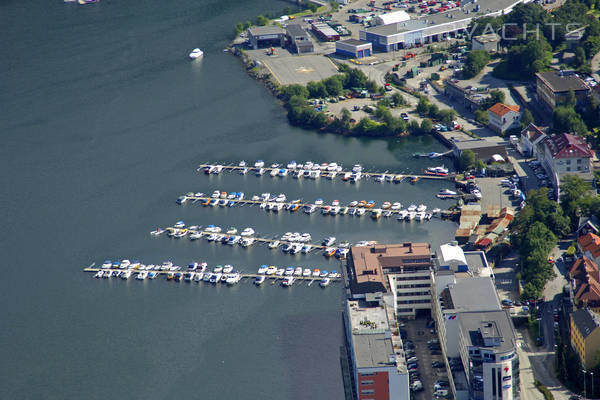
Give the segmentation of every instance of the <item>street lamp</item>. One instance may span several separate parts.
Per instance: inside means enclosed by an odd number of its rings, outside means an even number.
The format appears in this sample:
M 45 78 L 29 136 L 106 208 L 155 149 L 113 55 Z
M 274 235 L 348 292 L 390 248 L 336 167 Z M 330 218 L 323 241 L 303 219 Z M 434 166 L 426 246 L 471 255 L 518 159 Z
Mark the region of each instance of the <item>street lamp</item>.
M 584 395 L 584 399 L 588 398 L 587 397 L 586 392 L 586 373 L 587 373 L 585 369 L 582 369 L 582 371 L 584 375 L 584 391 L 583 389 Z
M 594 376 L 593 372 L 590 372 L 592 381 L 592 391 L 591 395 L 593 399 L 594 397 L 594 381 L 593 374 Z

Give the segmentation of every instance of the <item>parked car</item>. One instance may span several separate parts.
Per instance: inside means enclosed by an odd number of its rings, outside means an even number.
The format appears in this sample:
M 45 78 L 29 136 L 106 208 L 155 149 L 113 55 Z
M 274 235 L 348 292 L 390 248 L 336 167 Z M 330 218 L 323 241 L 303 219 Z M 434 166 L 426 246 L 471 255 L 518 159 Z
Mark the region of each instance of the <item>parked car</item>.
M 432 367 L 435 368 L 443 368 L 445 366 L 443 362 L 439 361 L 436 361 L 432 362 Z
M 416 392 L 424 390 L 423 386 L 421 381 L 416 381 L 412 383 L 410 387 L 411 391 Z
M 414 356 L 411 357 L 406 360 L 408 364 L 409 363 L 414 363 L 418 362 L 418 358 Z
M 408 115 L 405 113 L 401 113 L 401 117 L 404 121 L 408 121 L 409 119 Z

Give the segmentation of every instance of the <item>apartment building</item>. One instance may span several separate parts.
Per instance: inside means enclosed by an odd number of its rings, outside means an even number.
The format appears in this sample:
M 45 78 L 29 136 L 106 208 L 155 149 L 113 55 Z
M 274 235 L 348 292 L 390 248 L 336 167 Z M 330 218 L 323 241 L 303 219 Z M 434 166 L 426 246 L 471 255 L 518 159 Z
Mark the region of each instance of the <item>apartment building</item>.
M 598 356 L 598 351 L 600 348 L 600 316 L 589 309 L 578 309 L 572 313 L 570 317 L 571 339 L 571 344 L 573 348 L 577 353 L 584 367 L 588 369 L 596 366 L 600 359 Z

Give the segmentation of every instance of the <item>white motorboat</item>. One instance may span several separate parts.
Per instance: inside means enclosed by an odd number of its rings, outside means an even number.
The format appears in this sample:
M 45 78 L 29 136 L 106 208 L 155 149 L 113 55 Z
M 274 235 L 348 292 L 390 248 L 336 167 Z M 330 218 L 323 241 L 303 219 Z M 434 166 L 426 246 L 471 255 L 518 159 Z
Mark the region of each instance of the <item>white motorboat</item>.
M 268 248 L 271 249 L 276 249 L 280 244 L 281 243 L 277 240 L 274 241 L 269 243 Z
M 280 268 L 279 270 L 278 268 L 275 275 L 278 276 L 283 276 L 285 272 L 285 269 L 284 268 Z
M 193 280 L 195 273 L 191 272 L 186 272 L 184 275 L 184 280 L 188 282 L 191 282 Z
M 416 210 L 418 212 L 422 212 L 426 211 L 427 207 L 427 206 L 423 204 L 419 204 Z
M 268 266 L 266 265 L 261 265 L 258 270 L 258 274 L 266 274 L 268 269 Z
M 404 220 L 406 217 L 408 213 L 409 212 L 405 210 L 401 210 L 398 212 L 398 216 L 397 219 L 400 220 Z
M 158 273 L 154 271 L 151 271 L 150 273 L 149 271 L 148 278 L 152 280 L 153 280 L 154 278 L 155 280 L 158 275 Z
M 408 221 L 415 219 L 416 215 L 416 211 L 410 211 L 407 213 L 406 220 L 410 220 Z
M 131 276 L 133 272 L 130 270 L 126 270 L 128 271 L 124 271 L 121 275 L 122 280 L 123 279 L 127 279 Z
M 297 276 L 301 276 L 303 271 L 301 267 L 296 267 L 294 271 L 293 275 L 297 277 Z
M 266 278 L 264 275 L 260 275 L 262 276 L 257 276 L 254 281 L 254 284 L 258 286 L 265 282 Z
M 112 262 L 111 260 L 107 260 L 102 264 L 101 268 L 106 269 L 108 269 L 112 267 Z
M 361 172 L 362 170 L 362 166 L 359 164 L 355 164 L 352 169 L 352 172 L 357 173 Z
M 231 265 L 225 265 L 223 268 L 222 272 L 225 274 L 228 274 L 232 272 L 233 270 L 233 266 Z
M 277 271 L 277 268 L 274 266 L 270 266 L 267 268 L 266 275 L 275 275 Z
M 190 240 L 194 240 L 202 238 L 203 234 L 200 232 L 195 232 L 189 235 Z
M 102 270 L 98 270 L 100 271 L 97 271 L 95 275 L 94 274 L 95 278 L 102 278 L 102 277 L 104 273 L 104 271 Z
M 287 269 L 286 267 L 285 274 L 287 276 L 292 276 L 294 272 L 294 267 L 288 267 Z
M 321 279 L 320 283 L 319 283 L 321 287 L 327 287 L 330 283 L 330 278 L 326 277 L 322 279 Z
M 212 277 L 213 274 L 210 272 L 206 272 L 208 273 L 205 273 L 202 280 L 205 282 L 209 282 Z
M 264 175 L 265 170 L 263 169 L 265 168 L 258 168 L 256 171 L 256 176 L 260 176 Z
M 248 247 L 254 244 L 254 243 L 256 239 L 251 237 L 246 237 L 242 239 L 240 243 L 242 247 Z
M 254 235 L 255 231 L 251 228 L 247 227 L 249 228 L 246 228 L 242 231 L 241 236 L 250 236 Z
M 411 204 L 407 209 L 408 212 L 413 212 L 417 210 L 417 205 L 413 204 Z
M 303 270 L 302 275 L 304 277 L 310 277 L 312 273 L 310 269 L 307 268 Z
M 311 204 L 308 204 L 304 206 L 304 212 L 308 214 L 311 214 L 315 212 L 317 208 L 316 206 Z
M 270 176 L 272 177 L 276 177 L 278 174 L 278 170 L 276 169 L 272 169 L 270 172 Z
M 103 275 L 101 276 L 106 279 L 106 278 L 110 278 L 112 275 L 113 270 L 112 272 L 112 270 L 109 270 L 105 271 Z
M 146 271 L 139 271 L 136 277 L 137 280 L 145 280 L 148 275 L 148 272 Z
M 314 269 L 312 272 L 312 277 L 318 277 L 320 276 L 320 272 L 322 272 L 318 269 Z
M 366 213 L 366 209 L 362 208 L 357 208 L 355 212 L 355 215 L 360 216 L 364 215 Z
M 307 244 L 302 247 L 301 251 L 303 254 L 307 254 L 312 250 L 312 246 L 309 244 Z
M 287 169 L 296 169 L 297 165 L 296 161 L 293 160 L 287 164 Z
M 336 238 L 331 236 L 324 239 L 322 243 L 325 246 L 329 246 L 333 245 L 334 242 L 335 244 Z
M 203 277 L 203 272 L 196 272 L 194 275 L 193 279 L 195 282 L 199 282 L 202 281 Z
M 417 211 L 415 215 L 415 219 L 419 221 L 423 221 L 425 218 L 425 212 L 423 211 Z
M 255 168 L 260 168 L 264 167 L 265 164 L 263 160 L 257 160 L 254 165 Z
M 190 54 L 189 53 L 189 58 L 193 60 L 196 59 L 203 57 L 204 54 L 202 50 L 198 48 L 194 48 Z
M 280 168 L 278 172 L 278 176 L 283 177 L 287 176 L 288 174 L 288 169 L 284 168 Z
M 222 273 L 223 269 L 223 266 L 222 265 L 218 265 L 214 268 L 213 272 L 216 273 Z
M 434 208 L 432 211 L 433 214 L 437 214 L 441 212 L 441 209 L 439 208 Z
M 241 275 L 238 273 L 233 273 L 228 276 L 226 280 L 226 284 L 231 286 L 232 285 L 237 284 L 241 279 Z
M 126 269 L 130 266 L 131 262 L 127 259 L 125 259 L 121 261 L 120 266 L 121 269 Z

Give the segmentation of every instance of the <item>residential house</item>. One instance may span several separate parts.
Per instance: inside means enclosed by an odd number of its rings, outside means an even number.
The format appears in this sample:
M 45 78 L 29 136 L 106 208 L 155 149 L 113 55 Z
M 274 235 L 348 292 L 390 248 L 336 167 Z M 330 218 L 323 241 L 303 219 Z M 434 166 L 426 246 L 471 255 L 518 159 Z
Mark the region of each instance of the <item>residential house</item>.
M 541 143 L 546 136 L 535 124 L 531 123 L 521 131 L 521 135 L 519 144 L 519 148 L 522 154 L 526 156 L 533 157 L 537 158 L 537 154 L 539 150 L 539 143 Z
M 578 227 L 576 231 L 578 237 L 584 235 L 588 233 L 593 233 L 597 235 L 600 231 L 600 222 L 597 217 L 592 215 L 591 217 L 583 217 L 583 216 L 579 218 Z
M 600 262 L 600 238 L 597 234 L 589 233 L 579 237 L 577 240 L 577 246 L 580 252 L 586 257 L 592 260 L 597 264 Z
M 575 261 L 569 272 L 569 276 L 572 292 L 572 296 L 573 304 L 578 308 L 589 308 L 596 312 L 600 312 L 600 294 L 599 271 L 597 265 L 587 257 L 584 256 Z
M 596 366 L 600 360 L 600 331 L 600 317 L 590 309 L 582 308 L 573 312 L 570 316 L 571 345 L 578 355 L 584 368 L 588 369 Z
M 509 105 L 501 103 L 497 103 L 488 109 L 488 124 L 489 128 L 496 132 L 501 134 L 510 129 L 519 127 L 521 115 L 520 110 L 520 106 L 516 105 Z

